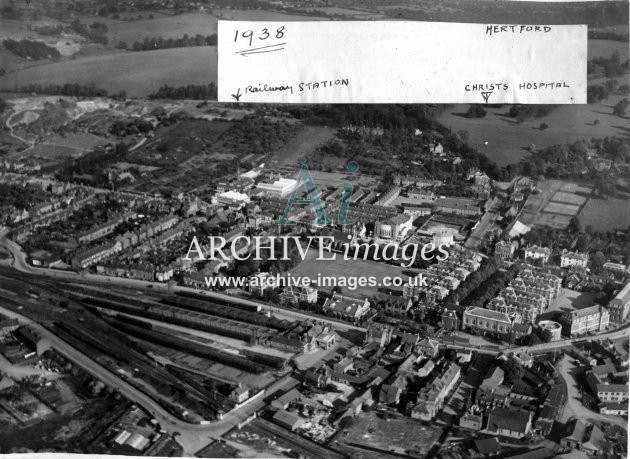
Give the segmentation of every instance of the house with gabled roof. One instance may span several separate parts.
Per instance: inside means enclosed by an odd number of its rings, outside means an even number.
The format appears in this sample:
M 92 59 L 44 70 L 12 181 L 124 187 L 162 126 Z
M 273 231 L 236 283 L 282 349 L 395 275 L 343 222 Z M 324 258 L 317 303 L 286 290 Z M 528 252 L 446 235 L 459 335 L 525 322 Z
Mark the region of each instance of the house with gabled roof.
M 565 435 L 560 441 L 561 446 L 578 450 L 584 451 L 590 454 L 597 455 L 602 451 L 605 441 L 603 433 L 597 426 L 586 422 L 580 419 L 576 419 L 568 425 Z
M 488 419 L 487 432 L 514 438 L 521 438 L 530 433 L 532 426 L 532 417 L 533 413 L 530 411 L 524 411 L 506 408 L 494 408 L 489 414 Z

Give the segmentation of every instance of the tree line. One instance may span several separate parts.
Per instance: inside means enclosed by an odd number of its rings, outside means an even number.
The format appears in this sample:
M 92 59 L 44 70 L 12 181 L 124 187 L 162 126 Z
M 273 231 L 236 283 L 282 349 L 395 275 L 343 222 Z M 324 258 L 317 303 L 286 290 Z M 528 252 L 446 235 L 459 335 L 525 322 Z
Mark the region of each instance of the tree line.
M 24 39 L 18 41 L 11 39 L 5 39 L 3 42 L 4 47 L 12 53 L 20 57 L 36 60 L 47 59 L 55 59 L 60 57 L 60 53 L 56 48 L 49 46 L 42 42 Z
M 185 34 L 183 37 L 175 39 L 171 38 L 164 39 L 163 37 L 159 37 L 145 38 L 143 42 L 136 41 L 132 45 L 131 50 L 136 51 L 144 51 L 162 49 L 205 46 L 217 46 L 217 34 L 213 34 L 205 36 L 198 34 L 192 37 Z M 117 44 L 117 48 L 122 49 L 129 49 L 127 43 L 122 41 Z
M 172 87 L 168 85 L 164 85 L 159 88 L 157 92 L 149 95 L 149 99 L 176 99 L 217 100 L 217 88 L 216 83 L 211 82 L 207 85 L 189 85 L 177 87 Z
M 622 62 L 618 51 L 614 51 L 610 57 L 599 57 L 592 59 L 587 62 L 587 74 L 592 74 L 597 72 L 601 68 L 605 77 L 608 78 L 612 78 L 622 76 L 629 70 L 629 60 Z
M 67 83 L 62 85 L 52 84 L 44 85 L 31 83 L 33 84 L 17 87 L 11 90 L 13 92 L 25 92 L 38 94 L 55 95 L 59 95 L 73 97 L 108 97 L 109 95 L 105 89 L 99 88 L 92 85 L 83 85 L 75 83 Z M 110 97 L 119 98 L 125 98 L 126 95 L 124 91 L 119 92 L 121 93 L 114 94 Z M 3 88 L 2 91 L 9 91 L 9 89 Z
M 537 105 L 524 105 L 518 104 L 512 106 L 507 114 L 514 119 L 515 117 L 518 122 L 522 122 L 528 119 L 533 118 L 540 118 L 549 115 L 553 110 L 557 106 L 553 105 L 547 105 L 543 104 Z
M 86 25 L 80 22 L 80 20 L 76 19 L 70 25 L 71 30 L 81 36 L 92 42 L 101 44 L 106 45 L 108 44 L 108 39 L 106 35 L 108 29 L 107 25 L 103 23 L 97 22 L 92 23 L 89 27 Z

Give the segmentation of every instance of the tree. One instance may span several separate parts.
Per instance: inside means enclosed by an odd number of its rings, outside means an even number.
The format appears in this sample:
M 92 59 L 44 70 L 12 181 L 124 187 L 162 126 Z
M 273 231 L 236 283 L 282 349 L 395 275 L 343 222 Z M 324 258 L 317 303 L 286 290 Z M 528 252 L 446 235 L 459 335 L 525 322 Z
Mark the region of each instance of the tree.
M 584 233 L 583 233 L 578 236 L 578 238 L 576 244 L 576 250 L 579 252 L 585 252 L 588 250 L 589 242 L 589 238 L 588 234 Z
M 606 257 L 605 256 L 601 251 L 596 251 L 591 260 L 592 267 L 595 269 L 601 269 L 603 265 L 606 261 Z
M 532 346 L 543 343 L 542 342 L 542 341 L 538 335 L 534 333 L 531 333 L 527 338 L 525 342 L 528 346 Z
M 486 116 L 487 112 L 481 105 L 477 104 L 472 104 L 474 105 L 471 105 L 466 113 L 466 117 L 471 118 L 482 118 Z
M 626 115 L 626 111 L 629 104 L 630 106 L 630 100 L 626 98 L 624 98 L 615 105 L 613 109 L 613 114 L 620 117 L 625 117 Z
M 510 385 L 521 379 L 524 375 L 525 371 L 520 362 L 513 357 L 505 361 L 503 367 L 505 374 L 505 379 Z
M 126 50 L 128 47 L 127 43 L 123 41 L 121 41 L 117 44 L 116 48 L 121 49 L 122 49 Z
M 539 126 L 539 129 L 542 130 L 546 130 L 549 126 L 545 123 L 541 123 Z
M 583 231 L 582 225 L 578 217 L 577 216 L 573 216 L 570 221 L 568 228 L 571 232 L 580 233 Z

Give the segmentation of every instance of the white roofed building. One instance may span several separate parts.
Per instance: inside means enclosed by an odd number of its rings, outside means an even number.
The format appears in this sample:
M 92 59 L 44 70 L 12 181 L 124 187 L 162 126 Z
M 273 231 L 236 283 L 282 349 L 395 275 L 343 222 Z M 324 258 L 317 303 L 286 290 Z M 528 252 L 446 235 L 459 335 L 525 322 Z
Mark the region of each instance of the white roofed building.
M 292 192 L 295 188 L 297 181 L 293 179 L 281 178 L 272 183 L 261 183 L 257 184 L 257 188 L 270 195 L 275 196 L 282 197 L 286 196 Z

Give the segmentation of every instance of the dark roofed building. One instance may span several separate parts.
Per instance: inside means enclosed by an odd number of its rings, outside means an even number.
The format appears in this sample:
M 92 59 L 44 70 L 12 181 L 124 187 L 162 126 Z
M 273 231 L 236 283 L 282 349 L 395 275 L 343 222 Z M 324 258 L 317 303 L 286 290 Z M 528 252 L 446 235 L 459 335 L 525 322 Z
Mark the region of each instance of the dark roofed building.
M 20 340 L 25 343 L 28 347 L 36 351 L 37 355 L 41 355 L 52 347 L 50 342 L 46 339 L 41 337 L 39 333 L 28 326 L 23 326 L 16 330 L 16 334 Z
M 512 328 L 512 332 L 515 339 L 518 339 L 522 337 L 530 335 L 532 331 L 532 325 L 529 323 L 515 323 Z
M 553 425 L 565 402 L 565 397 L 561 385 L 555 383 L 551 388 L 546 398 L 535 425 L 536 429 L 540 431 L 541 434 L 546 436 L 551 432 Z
M 597 426 L 578 419 L 570 423 L 567 428 L 565 436 L 560 441 L 561 446 L 584 451 L 590 454 L 597 455 L 601 452 L 605 441 L 603 433 Z
M 489 415 L 487 428 L 488 432 L 515 438 L 521 438 L 529 433 L 531 429 L 532 413 L 528 411 L 524 411 L 501 408 L 494 408 Z
M 297 389 L 293 389 L 279 397 L 271 402 L 271 407 L 278 410 L 285 410 L 293 402 L 301 398 L 301 393 Z
M 501 450 L 501 446 L 499 441 L 497 437 L 493 437 L 491 438 L 483 439 L 474 441 L 475 447 L 478 452 L 484 456 L 498 454 Z
M 293 431 L 300 427 L 304 422 L 298 415 L 293 412 L 288 412 L 284 410 L 278 410 L 273 417 L 273 421 L 282 426 L 292 431 Z

